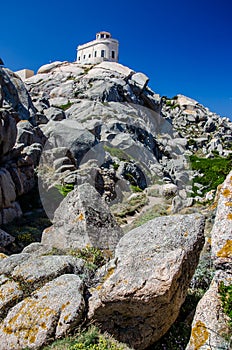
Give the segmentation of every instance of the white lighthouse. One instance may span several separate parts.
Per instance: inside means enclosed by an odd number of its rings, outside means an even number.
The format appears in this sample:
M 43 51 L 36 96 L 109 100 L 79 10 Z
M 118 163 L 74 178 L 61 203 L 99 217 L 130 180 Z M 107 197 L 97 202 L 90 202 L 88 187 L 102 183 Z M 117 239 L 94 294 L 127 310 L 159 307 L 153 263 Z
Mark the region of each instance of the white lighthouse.
M 78 46 L 77 51 L 77 62 L 83 64 L 96 64 L 105 61 L 118 62 L 118 49 L 119 45 L 118 40 L 112 38 L 110 33 L 105 31 L 101 31 L 96 34 L 96 39 L 85 44 Z

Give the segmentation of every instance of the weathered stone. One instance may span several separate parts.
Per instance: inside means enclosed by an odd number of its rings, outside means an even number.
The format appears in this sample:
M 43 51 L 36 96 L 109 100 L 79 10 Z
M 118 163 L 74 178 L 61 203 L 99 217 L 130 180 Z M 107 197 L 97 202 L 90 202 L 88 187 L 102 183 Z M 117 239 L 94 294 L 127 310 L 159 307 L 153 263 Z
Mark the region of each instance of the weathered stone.
M 232 170 L 228 175 L 222 186 L 220 190 L 220 195 L 217 207 L 217 211 L 213 228 L 211 232 L 212 255 L 215 265 L 224 265 L 228 267 L 232 268 Z
M 47 256 L 34 257 L 30 259 L 19 264 L 19 266 L 15 267 L 11 275 L 13 279 L 22 281 L 27 284 L 31 285 L 34 289 L 39 287 L 49 281 L 63 274 L 72 273 L 81 273 L 83 269 L 84 265 L 84 261 L 80 259 L 69 256 L 63 256 L 61 255 L 57 256 L 49 255 Z
M 197 307 L 192 325 L 192 330 L 190 340 L 186 350 L 226 349 L 230 349 L 231 341 L 230 336 L 230 332 L 228 324 L 229 320 L 229 317 L 225 315 L 222 308 L 222 304 L 220 298 L 219 289 L 220 283 L 224 283 L 225 286 L 232 285 L 232 276 L 231 272 L 225 272 L 221 271 L 217 272 L 208 290 L 204 295 L 198 304 Z
M 21 217 L 22 215 L 22 211 L 20 206 L 18 202 L 12 202 L 8 208 L 3 208 L 1 211 L 0 221 L 0 225 L 9 223 L 10 222 L 17 218 Z
M 44 110 L 44 113 L 45 115 L 48 119 L 49 120 L 59 121 L 65 119 L 65 113 L 60 109 L 55 107 L 51 107 L 49 108 Z
M 37 74 L 43 74 L 48 73 L 53 69 L 62 64 L 62 62 L 60 61 L 56 61 L 48 64 L 46 64 L 42 66 L 38 69 Z
M 30 258 L 30 254 L 22 253 L 20 254 L 15 254 L 8 257 L 4 259 L 0 260 L 0 274 L 10 275 L 14 269 L 14 268 L 20 264 L 24 261 Z
M 0 317 L 1 317 L 5 316 L 10 307 L 11 307 L 17 303 L 22 297 L 23 296 L 23 292 L 20 287 L 20 284 L 10 279 L 3 275 L 0 275 Z
M 197 265 L 200 252 L 204 243 L 204 218 L 196 214 L 190 215 L 179 215 L 157 218 L 124 235 L 118 243 L 115 254 L 115 266 L 107 271 L 101 284 L 91 291 L 92 295 L 89 300 L 89 318 L 100 323 L 101 327 L 117 338 L 136 349 L 144 349 L 160 338 L 169 328 L 177 317 L 181 306 L 186 296 L 189 283 Z
M 80 323 L 85 306 L 84 299 L 82 295 L 83 291 L 83 284 L 78 276 L 70 274 L 66 274 L 61 276 L 50 282 L 27 298 L 12 308 L 0 326 L 0 350 L 20 350 L 27 347 L 35 349 L 44 345 L 53 338 L 58 338 L 64 335 Z
M 72 248 L 82 248 L 89 245 L 103 249 L 107 249 L 114 250 L 119 240 L 123 235 L 122 231 L 115 221 L 106 204 L 102 199 L 97 191 L 90 184 L 84 184 L 79 186 L 67 195 L 56 211 L 54 217 L 54 225 L 44 230 L 42 237 L 42 243 L 49 246 L 63 249 Z
M 15 144 L 16 140 L 17 131 L 16 122 L 14 118 L 5 110 L 4 109 L 0 111 L 0 157 L 4 156 L 6 154 L 10 151 L 11 151 Z
M 15 238 L 6 232 L 1 229 L 0 230 L 0 248 L 3 247 L 5 247 L 10 244 L 14 242 Z
M 133 74 L 131 78 L 132 82 L 133 82 L 142 90 L 147 86 L 149 79 L 145 74 L 141 73 L 137 73 Z
M 14 110 L 17 114 L 19 119 L 24 120 L 29 120 L 29 119 L 33 120 L 33 117 L 36 112 L 36 110 L 31 100 L 31 98 L 24 84 L 18 75 L 6 68 L 2 68 L 2 77 L 3 75 L 2 87 L 4 99 Z
M 7 208 L 11 206 L 11 203 L 15 201 L 16 197 L 15 185 L 11 177 L 9 172 L 4 168 L 0 168 L 0 183 L 1 195 L 0 206 L 4 208 L 4 207 Z

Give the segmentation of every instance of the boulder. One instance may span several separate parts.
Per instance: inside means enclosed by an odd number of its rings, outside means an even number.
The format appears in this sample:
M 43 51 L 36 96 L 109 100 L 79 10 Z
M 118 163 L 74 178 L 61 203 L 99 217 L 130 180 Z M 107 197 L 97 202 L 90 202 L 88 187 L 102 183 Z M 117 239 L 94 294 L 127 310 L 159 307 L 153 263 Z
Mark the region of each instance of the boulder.
M 61 65 L 63 63 L 60 61 L 56 61 L 48 64 L 46 64 L 42 66 L 38 69 L 37 74 L 43 74 L 48 73 L 53 69 Z M 41 77 L 36 78 L 38 79 Z
M 44 230 L 42 237 L 42 243 L 49 246 L 63 249 L 74 248 L 83 248 L 89 245 L 103 249 L 109 249 L 113 251 L 123 234 L 110 212 L 108 207 L 99 194 L 90 184 L 84 184 L 79 186 L 67 195 L 61 203 L 54 215 L 54 225 Z
M 30 96 L 24 84 L 18 75 L 6 68 L 1 68 L 3 80 L 2 78 L 2 87 L 3 95 L 5 102 L 14 109 L 14 111 L 18 113 L 18 118 L 22 120 L 29 120 L 29 119 L 33 120 L 34 114 L 36 113 L 36 109 L 33 104 Z
M 216 215 L 214 225 L 211 234 L 212 254 L 212 258 L 216 266 L 220 265 L 232 269 L 232 170 L 228 175 L 222 186 L 220 190 L 220 194 L 218 202 Z
M 25 299 L 16 305 L 10 310 L 0 326 L 0 350 L 20 350 L 24 348 L 39 348 L 44 345 L 53 338 L 58 338 L 65 335 L 80 323 L 85 305 L 83 294 L 83 284 L 78 276 L 71 274 L 65 274 L 44 285 L 43 287 L 35 292 L 29 297 Z
M 48 120 L 51 120 L 58 121 L 62 120 L 66 118 L 65 115 L 65 114 L 62 109 L 54 107 L 51 107 L 46 109 L 45 108 L 44 113 Z
M 17 135 L 17 131 L 16 122 L 14 118 L 13 118 L 7 110 L 1 108 L 0 113 L 0 157 L 4 156 L 6 154 L 10 151 L 11 151 L 15 144 Z
M 4 230 L 0 229 L 0 249 L 6 247 L 10 244 L 14 242 L 15 238 L 6 232 Z
M 45 134 L 49 140 L 45 146 L 45 150 L 51 149 L 59 147 L 65 147 L 69 149 L 72 153 L 76 159 L 78 165 L 80 163 L 83 157 L 91 148 L 97 144 L 97 140 L 95 136 L 87 130 L 79 123 L 73 120 L 65 119 L 59 122 L 51 121 L 45 125 L 43 129 Z
M 185 299 L 191 278 L 198 263 L 199 255 L 204 243 L 204 218 L 195 213 L 190 215 L 179 215 L 157 218 L 131 231 L 123 236 L 116 247 L 115 258 L 109 268 L 105 267 L 105 274 L 100 283 L 91 290 L 91 296 L 89 300 L 89 319 L 94 320 L 117 339 L 128 344 L 135 349 L 144 349 L 156 341 L 164 335 L 177 318 L 181 306 Z
M 198 304 L 193 321 L 192 325 L 192 329 L 191 333 L 190 340 L 185 350 L 189 350 L 222 349 L 231 349 L 231 337 L 229 326 L 229 317 L 223 312 L 221 300 L 219 292 L 220 284 L 223 283 L 227 286 L 232 284 L 232 279 L 231 272 L 217 271 L 210 286 L 208 290 L 204 295 Z

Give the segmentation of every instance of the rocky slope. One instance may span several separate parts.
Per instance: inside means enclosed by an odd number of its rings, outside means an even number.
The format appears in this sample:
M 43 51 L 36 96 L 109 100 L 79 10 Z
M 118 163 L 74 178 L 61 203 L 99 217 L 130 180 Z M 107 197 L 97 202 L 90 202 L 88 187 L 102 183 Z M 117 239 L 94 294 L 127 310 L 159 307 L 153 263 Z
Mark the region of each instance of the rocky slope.
M 198 214 L 196 208 L 191 208 L 192 214 L 183 214 L 183 208 L 193 205 L 193 183 L 196 176 L 201 177 L 200 173 L 192 170 L 189 156 L 196 153 L 211 158 L 218 154 L 225 157 L 231 154 L 231 139 L 232 123 L 226 118 L 221 118 L 192 99 L 179 95 L 171 99 L 162 98 L 148 87 L 148 77 L 116 63 L 104 62 L 94 66 L 63 62 L 56 62 L 40 67 L 38 74 L 26 80 L 26 89 L 21 81 L 14 73 L 0 67 L 1 161 L 0 177 L 2 222 L 5 223 L 22 214 L 19 202 L 20 198 L 35 186 L 37 173 L 40 196 L 46 212 L 53 222 L 52 226 L 45 229 L 42 235 L 42 243 L 33 243 L 25 248 L 22 253 L 9 256 L 1 254 L 0 269 L 0 349 L 5 350 L 29 348 L 39 348 L 51 340 L 62 337 L 76 329 L 80 324 L 97 321 L 101 328 L 135 349 L 144 349 L 162 337 L 174 322 L 184 301 L 204 243 L 204 218 Z M 218 344 L 219 340 L 211 335 L 219 326 L 208 319 L 215 314 L 201 311 L 213 294 L 215 303 L 224 316 L 218 291 L 221 281 L 230 286 L 231 240 L 230 220 L 231 216 L 230 176 L 226 181 L 218 205 L 218 211 L 212 233 L 212 256 L 218 269 L 209 291 L 202 300 L 194 320 L 189 349 L 206 347 L 208 339 Z M 167 217 L 160 217 L 124 234 L 109 209 L 108 204 L 117 218 L 133 215 L 149 202 L 151 195 L 160 206 L 164 203 L 168 206 Z M 7 252 L 14 239 L 1 229 L 1 252 Z M 98 269 L 96 263 L 100 258 L 102 266 Z M 197 193 L 203 195 L 201 183 Z M 199 343 L 202 334 L 206 342 Z M 9 208 L 13 214 L 6 216 Z M 174 214 L 182 209 L 182 215 Z

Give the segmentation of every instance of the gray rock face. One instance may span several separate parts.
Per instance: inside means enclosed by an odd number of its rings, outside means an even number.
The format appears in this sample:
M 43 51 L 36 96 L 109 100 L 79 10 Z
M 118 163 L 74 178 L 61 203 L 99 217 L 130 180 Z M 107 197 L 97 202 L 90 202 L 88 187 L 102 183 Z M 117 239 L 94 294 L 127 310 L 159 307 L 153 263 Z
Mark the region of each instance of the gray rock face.
M 7 153 L 12 149 L 15 144 L 16 140 L 17 132 L 16 122 L 15 120 L 10 114 L 7 110 L 2 109 L 0 112 L 0 157 L 4 156 Z
M 58 338 L 65 335 L 67 331 L 77 326 L 81 319 L 85 304 L 82 294 L 83 292 L 83 283 L 77 275 L 67 274 L 61 276 L 46 284 L 30 296 L 19 303 L 10 310 L 0 326 L 0 350 L 20 350 L 26 347 L 33 348 L 39 348 L 47 342 L 53 337 Z
M 15 238 L 6 232 L 1 229 L 0 230 L 0 250 L 1 252 L 1 248 L 8 247 L 6 246 L 14 242 Z
M 136 349 L 144 349 L 160 338 L 169 328 L 177 317 L 180 308 L 186 296 L 188 286 L 197 264 L 200 252 L 204 243 L 204 219 L 197 214 L 183 216 L 179 215 L 157 218 L 124 235 L 119 242 L 116 249 L 114 264 L 106 273 L 101 284 L 91 291 L 92 295 L 89 301 L 89 318 L 100 323 L 104 329 L 117 338 Z
M 232 286 L 232 275 L 231 271 L 232 265 L 232 227 L 231 223 L 232 217 L 232 172 L 230 172 L 220 189 L 216 215 L 212 231 L 211 232 L 211 252 L 212 260 L 216 269 L 215 275 L 208 290 L 198 304 L 192 325 L 192 330 L 190 340 L 186 350 L 196 350 L 194 349 L 204 350 L 209 348 L 216 349 L 230 349 L 232 341 L 229 326 L 229 317 L 223 312 L 221 297 L 219 291 L 221 285 L 228 286 Z
M 88 184 L 83 184 L 68 194 L 57 209 L 54 216 L 54 225 L 44 230 L 42 237 L 42 243 L 50 246 L 64 249 L 73 248 L 82 248 L 89 245 L 103 249 L 107 249 L 114 250 L 119 240 L 122 236 L 122 232 L 114 219 L 107 206 L 97 191 L 93 187 Z
M 227 286 L 232 284 L 232 276 L 231 271 L 217 271 L 211 283 L 210 287 L 198 304 L 192 325 L 192 330 L 190 339 L 189 343 L 186 348 L 186 350 L 193 350 L 197 349 L 201 350 L 210 349 L 230 349 L 231 345 L 230 332 L 228 324 L 229 320 L 229 317 L 225 315 L 222 309 L 220 297 L 219 292 L 219 287 L 222 282 Z
M 3 98 L 5 102 L 9 105 L 17 112 L 19 119 L 23 120 L 32 118 L 36 112 L 36 110 L 32 103 L 31 98 L 23 83 L 19 77 L 14 73 L 8 69 L 4 68 L 1 68 L 2 78 L 2 82 L 1 82 L 3 94 Z
M 212 258 L 214 261 L 215 265 L 222 265 L 220 268 L 224 265 L 228 268 L 232 269 L 232 170 L 228 175 L 222 186 L 220 190 L 220 194 L 217 207 L 217 211 L 213 228 L 211 232 L 212 242 Z

